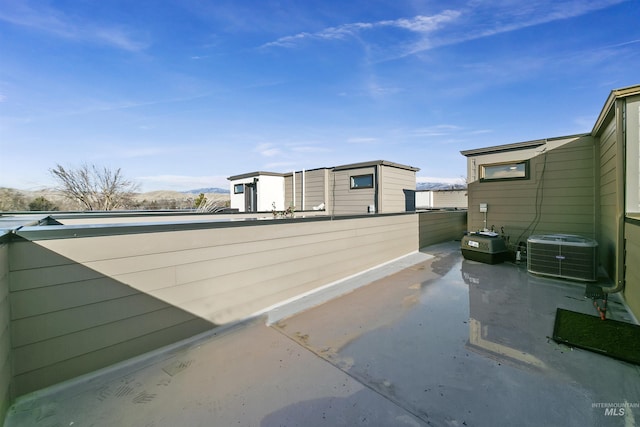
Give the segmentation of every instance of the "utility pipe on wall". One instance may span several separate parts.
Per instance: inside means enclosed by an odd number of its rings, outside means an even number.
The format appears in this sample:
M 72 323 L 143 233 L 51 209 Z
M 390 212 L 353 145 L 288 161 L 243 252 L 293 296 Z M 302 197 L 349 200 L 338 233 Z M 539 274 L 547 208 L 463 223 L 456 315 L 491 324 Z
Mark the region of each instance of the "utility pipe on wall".
M 301 210 L 304 211 L 305 209 L 305 171 L 303 168 L 302 172 L 301 183 Z

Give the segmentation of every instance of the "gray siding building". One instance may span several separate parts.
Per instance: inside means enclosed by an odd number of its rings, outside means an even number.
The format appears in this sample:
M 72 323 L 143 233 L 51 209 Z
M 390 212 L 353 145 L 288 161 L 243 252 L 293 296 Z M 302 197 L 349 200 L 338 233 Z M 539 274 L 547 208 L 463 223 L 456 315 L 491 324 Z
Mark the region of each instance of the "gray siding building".
M 402 212 L 415 210 L 415 201 L 416 173 L 420 168 L 379 160 L 345 165 L 329 168 L 322 168 L 285 173 L 257 172 L 229 177 L 231 192 L 231 208 L 237 209 L 241 212 L 254 212 L 286 209 L 292 207 L 297 211 L 321 210 L 331 215 L 340 215 Z

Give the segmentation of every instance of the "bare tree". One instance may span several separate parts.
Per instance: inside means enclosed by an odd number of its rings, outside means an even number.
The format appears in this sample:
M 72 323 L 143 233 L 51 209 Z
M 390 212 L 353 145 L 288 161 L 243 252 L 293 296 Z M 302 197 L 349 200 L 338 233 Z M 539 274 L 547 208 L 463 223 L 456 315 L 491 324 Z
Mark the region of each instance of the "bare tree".
M 120 168 L 113 170 L 107 167 L 98 168 L 94 165 L 89 166 L 85 164 L 76 169 L 69 169 L 57 164 L 50 172 L 58 183 L 57 189 L 70 199 L 77 201 L 85 210 L 112 210 L 125 207 L 129 202 L 133 193 L 139 189 L 137 185 L 123 176 Z

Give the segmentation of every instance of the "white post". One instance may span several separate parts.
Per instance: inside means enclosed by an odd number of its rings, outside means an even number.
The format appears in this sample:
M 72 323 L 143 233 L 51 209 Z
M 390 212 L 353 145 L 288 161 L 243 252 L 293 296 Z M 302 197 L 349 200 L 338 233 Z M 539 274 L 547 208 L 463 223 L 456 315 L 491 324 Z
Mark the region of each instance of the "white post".
M 303 168 L 302 172 L 301 183 L 301 210 L 304 211 L 305 209 L 305 171 Z
M 293 207 L 295 207 L 296 197 L 296 174 L 295 169 L 292 174 L 293 180 L 293 186 L 292 203 Z

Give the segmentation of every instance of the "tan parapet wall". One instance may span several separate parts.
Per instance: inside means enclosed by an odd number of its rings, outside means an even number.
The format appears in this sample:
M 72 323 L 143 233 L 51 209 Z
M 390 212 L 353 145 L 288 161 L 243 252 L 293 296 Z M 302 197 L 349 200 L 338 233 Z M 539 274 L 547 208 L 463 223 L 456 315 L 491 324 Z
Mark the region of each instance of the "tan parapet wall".
M 13 387 L 19 395 L 63 381 L 175 342 L 223 324 L 240 320 L 280 302 L 418 250 L 418 214 L 398 214 L 336 219 L 252 221 L 242 224 L 205 226 L 199 224 L 197 229 L 162 230 L 163 225 L 138 227 L 133 231 L 110 234 L 95 224 L 82 232 L 77 228 L 64 238 L 36 239 L 37 231 L 11 243 L 9 252 L 13 375 Z

